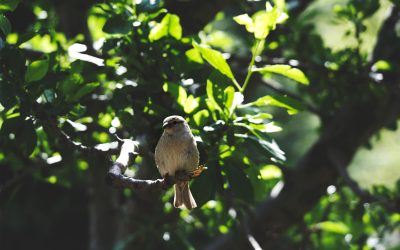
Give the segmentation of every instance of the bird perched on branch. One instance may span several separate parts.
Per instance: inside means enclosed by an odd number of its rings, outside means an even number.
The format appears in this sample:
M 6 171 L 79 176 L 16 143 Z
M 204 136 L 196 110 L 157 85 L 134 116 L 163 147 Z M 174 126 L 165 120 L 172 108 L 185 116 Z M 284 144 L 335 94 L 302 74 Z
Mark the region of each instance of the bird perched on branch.
M 189 188 L 189 175 L 199 167 L 199 153 L 196 142 L 191 131 L 189 126 L 183 117 L 175 115 L 164 118 L 163 125 L 164 131 L 155 149 L 155 160 L 159 171 L 162 177 L 175 176 L 176 181 L 174 187 L 175 191 L 174 198 L 174 207 L 180 208 L 185 207 L 189 209 L 195 208 L 197 206 Z M 187 179 L 181 178 L 177 178 L 178 175 L 187 176 Z

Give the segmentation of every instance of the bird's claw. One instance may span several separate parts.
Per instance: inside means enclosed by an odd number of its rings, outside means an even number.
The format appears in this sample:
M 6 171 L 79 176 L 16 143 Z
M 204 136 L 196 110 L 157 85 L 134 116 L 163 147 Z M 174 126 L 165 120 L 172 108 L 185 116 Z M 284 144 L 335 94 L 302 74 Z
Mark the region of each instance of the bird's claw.
M 175 179 L 179 180 L 180 181 L 188 181 L 192 178 L 200 176 L 200 175 L 203 171 L 207 169 L 208 168 L 204 166 L 206 165 L 201 165 L 194 170 L 190 172 L 188 172 L 180 170 L 175 173 Z
M 200 165 L 200 166 L 191 172 L 190 173 L 191 177 L 194 178 L 192 177 L 196 177 L 200 176 L 200 175 L 203 171 L 207 169 L 208 168 L 204 166 L 206 165 Z

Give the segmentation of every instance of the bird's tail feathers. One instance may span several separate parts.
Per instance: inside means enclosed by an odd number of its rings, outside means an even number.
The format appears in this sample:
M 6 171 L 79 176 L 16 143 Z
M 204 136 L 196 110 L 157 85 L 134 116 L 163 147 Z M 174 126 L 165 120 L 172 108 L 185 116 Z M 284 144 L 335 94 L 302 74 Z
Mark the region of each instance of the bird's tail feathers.
M 183 182 L 177 182 L 174 186 L 175 191 L 174 200 L 174 207 L 178 208 L 182 208 L 186 207 L 188 209 L 192 209 L 196 207 L 197 207 L 197 205 L 193 197 L 189 188 L 189 184 L 187 180 Z

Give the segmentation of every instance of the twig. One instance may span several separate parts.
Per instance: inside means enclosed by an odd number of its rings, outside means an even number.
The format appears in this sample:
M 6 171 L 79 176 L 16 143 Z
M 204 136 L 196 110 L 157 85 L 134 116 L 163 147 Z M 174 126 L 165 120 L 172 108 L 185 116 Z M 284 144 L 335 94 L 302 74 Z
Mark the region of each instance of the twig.
M 328 152 L 329 157 L 337 171 L 342 178 L 345 183 L 349 186 L 351 190 L 363 200 L 366 202 L 370 202 L 374 200 L 376 200 L 371 194 L 364 190 L 360 188 L 360 187 L 357 182 L 354 181 L 349 175 L 345 167 L 345 166 L 340 159 L 340 156 L 332 150 Z
M 359 196 L 363 202 L 370 203 L 375 202 L 380 204 L 390 211 L 395 211 L 399 210 L 395 208 L 397 206 L 390 201 L 386 199 L 372 194 L 367 191 L 362 189 L 349 175 L 346 169 L 344 164 L 341 164 L 341 162 L 338 156 L 335 152 L 331 150 L 329 153 L 329 157 L 337 171 L 342 178 L 343 180 L 355 194 Z
M 40 120 L 46 133 L 53 135 L 63 142 L 67 145 L 69 145 L 79 152 L 90 154 L 98 154 L 103 155 L 110 154 L 114 154 L 118 152 L 118 143 L 114 143 L 112 142 L 104 144 L 100 144 L 93 146 L 88 146 L 83 144 L 79 142 L 74 141 L 67 133 L 57 126 L 56 120 L 43 119 L 39 115 L 36 119 Z

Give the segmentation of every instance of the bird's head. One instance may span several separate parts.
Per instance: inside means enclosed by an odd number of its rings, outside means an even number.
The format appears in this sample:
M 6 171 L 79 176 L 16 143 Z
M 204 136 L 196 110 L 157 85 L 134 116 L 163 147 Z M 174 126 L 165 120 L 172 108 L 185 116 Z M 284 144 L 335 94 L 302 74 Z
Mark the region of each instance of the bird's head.
M 167 134 L 172 134 L 182 132 L 188 130 L 188 126 L 187 123 L 183 117 L 175 115 L 171 116 L 170 116 L 164 119 L 163 124 L 163 126 L 162 126 L 164 130 Z

